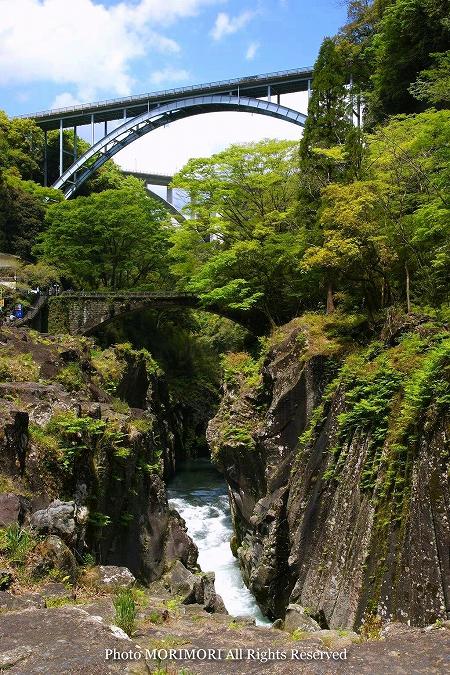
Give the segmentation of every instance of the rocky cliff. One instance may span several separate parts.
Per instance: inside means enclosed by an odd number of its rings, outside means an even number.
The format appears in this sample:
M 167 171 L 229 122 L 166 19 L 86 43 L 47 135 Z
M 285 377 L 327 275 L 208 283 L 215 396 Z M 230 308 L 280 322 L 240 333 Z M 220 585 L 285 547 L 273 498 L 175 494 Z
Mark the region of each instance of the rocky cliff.
M 159 578 L 171 560 L 181 560 L 188 568 L 195 569 L 197 552 L 180 517 L 168 507 L 164 480 L 174 472 L 176 447 L 181 444 L 182 423 L 175 412 L 162 374 L 148 352 L 133 350 L 128 343 L 101 351 L 91 339 L 43 336 L 32 331 L 8 329 L 0 335 L 0 527 L 29 522 L 33 512 L 47 509 L 41 533 L 61 535 L 71 547 L 79 564 L 86 556 L 103 564 L 126 565 L 140 580 L 148 582 Z M 49 513 L 47 507 L 61 499 L 70 512 L 66 517 L 59 506 Z M 73 526 L 75 530 L 66 538 L 64 530 Z
M 228 481 L 236 536 L 233 545 L 247 584 L 270 617 L 283 617 L 288 604 L 302 605 L 324 628 L 355 627 L 372 615 L 409 622 L 421 626 L 447 616 L 450 608 L 448 453 L 450 388 L 450 342 L 447 328 L 422 316 L 392 319 L 378 340 L 370 339 L 357 318 L 309 315 L 283 326 L 264 344 L 259 363 L 246 354 L 231 355 L 226 359 L 224 394 L 220 410 L 209 426 L 208 437 L 214 458 Z

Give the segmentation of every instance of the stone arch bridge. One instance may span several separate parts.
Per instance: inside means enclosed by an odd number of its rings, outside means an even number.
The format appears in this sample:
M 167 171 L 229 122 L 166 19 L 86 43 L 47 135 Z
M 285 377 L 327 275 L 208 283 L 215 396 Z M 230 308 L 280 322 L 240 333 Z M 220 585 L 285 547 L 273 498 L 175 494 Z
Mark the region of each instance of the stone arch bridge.
M 238 323 L 255 334 L 260 335 L 264 334 L 269 327 L 268 317 L 258 310 L 245 311 L 241 310 L 232 310 L 214 305 L 204 305 L 196 295 L 191 293 L 166 291 L 162 292 L 132 292 L 122 291 L 101 293 L 84 291 L 76 292 L 67 291 L 48 299 L 48 332 L 55 334 L 67 333 L 82 335 L 89 335 L 94 333 L 103 326 L 120 317 L 147 309 L 176 308 L 198 309 L 222 316 Z

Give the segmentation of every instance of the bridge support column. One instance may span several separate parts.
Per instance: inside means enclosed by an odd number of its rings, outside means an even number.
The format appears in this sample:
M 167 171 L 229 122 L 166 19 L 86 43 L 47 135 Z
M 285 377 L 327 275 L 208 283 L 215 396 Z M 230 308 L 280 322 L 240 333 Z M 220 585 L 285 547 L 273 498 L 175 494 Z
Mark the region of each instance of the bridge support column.
M 45 129 L 44 134 L 44 166 L 43 170 L 44 178 L 44 186 L 47 187 L 48 185 L 48 145 L 47 132 Z
M 267 95 L 269 103 L 270 101 L 271 103 L 271 85 L 268 85 Z
M 59 176 L 61 176 L 62 175 L 64 171 L 63 166 L 63 121 L 64 120 L 60 119 L 59 140 Z
M 77 146 L 77 139 L 78 141 L 77 134 L 77 128 L 78 127 L 74 126 L 73 131 L 73 159 L 74 163 L 76 161 L 78 157 Z
M 91 145 L 93 146 L 95 143 L 95 135 L 94 118 L 94 114 L 91 114 Z
M 168 186 L 167 189 L 167 201 L 171 204 L 173 205 L 173 190 L 172 188 Z

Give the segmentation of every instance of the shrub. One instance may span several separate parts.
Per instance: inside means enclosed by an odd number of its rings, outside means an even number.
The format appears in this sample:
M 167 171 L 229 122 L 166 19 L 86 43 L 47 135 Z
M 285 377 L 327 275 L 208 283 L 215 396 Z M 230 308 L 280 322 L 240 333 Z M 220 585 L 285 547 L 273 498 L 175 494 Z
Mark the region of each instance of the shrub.
M 382 621 L 380 616 L 373 614 L 366 614 L 363 621 L 360 631 L 361 638 L 365 641 L 369 641 L 380 640 L 381 638 Z
M 114 623 L 123 630 L 130 636 L 131 636 L 136 626 L 137 608 L 131 589 L 121 589 L 117 594 L 113 602 L 115 610 L 115 614 Z
M 35 539 L 29 530 L 22 528 L 17 524 L 12 524 L 0 531 L 0 552 L 4 553 L 8 559 L 10 563 L 17 565 L 23 565 L 29 553 L 36 543 Z
M 74 362 L 70 363 L 59 371 L 55 379 L 70 391 L 79 391 L 84 388 L 85 382 L 81 368 L 79 363 Z
M 15 355 L 3 354 L 0 358 L 0 381 L 38 381 L 40 370 L 39 366 L 35 363 L 31 354 L 23 354 Z

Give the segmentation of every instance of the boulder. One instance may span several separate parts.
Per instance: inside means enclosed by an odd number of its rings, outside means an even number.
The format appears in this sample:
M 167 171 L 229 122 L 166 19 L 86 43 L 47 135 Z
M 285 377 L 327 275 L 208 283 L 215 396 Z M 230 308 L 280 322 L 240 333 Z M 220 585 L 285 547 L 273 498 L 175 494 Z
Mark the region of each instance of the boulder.
M 71 673 L 106 675 L 110 673 L 125 673 L 128 669 L 122 660 L 105 659 L 105 650 L 109 649 L 121 652 L 131 650 L 136 652 L 139 647 L 115 628 L 111 628 L 98 617 L 91 616 L 81 608 L 72 606 L 65 606 L 58 608 L 45 609 L 38 612 L 9 612 L 1 616 L 1 626 L 0 669 L 2 664 L 18 675 L 67 674 Z
M 76 538 L 75 506 L 74 502 L 63 502 L 59 500 L 55 500 L 45 509 L 37 511 L 31 515 L 31 526 L 41 534 L 52 534 L 56 535 L 68 543 L 73 544 Z
M 168 565 L 176 560 L 180 560 L 187 569 L 192 570 L 196 568 L 198 553 L 197 547 L 187 533 L 185 522 L 176 510 L 170 510 L 167 534 L 165 548 L 165 557 Z
M 357 643 L 361 641 L 360 637 L 356 632 L 349 630 L 333 630 L 323 629 L 314 633 L 314 638 L 319 638 L 324 646 L 333 650 L 341 650 L 350 647 L 353 643 Z
M 74 555 L 63 541 L 58 537 L 54 535 L 50 535 L 36 546 L 31 555 L 31 561 L 32 575 L 36 578 L 41 578 L 46 576 L 52 571 L 57 571 L 62 578 L 67 578 L 72 583 L 76 582 L 78 574 L 76 561 Z
M 171 593 L 180 597 L 183 604 L 191 604 L 196 602 L 196 588 L 198 584 L 198 578 L 188 570 L 186 568 L 179 560 L 176 560 L 167 576 L 167 583 Z M 203 604 L 202 602 L 198 604 Z
M 194 574 L 185 568 L 181 562 L 176 560 L 166 578 L 166 582 L 172 594 L 180 597 L 183 605 L 198 604 L 205 610 L 210 613 L 227 613 L 222 598 L 216 593 L 214 585 L 215 577 L 213 572 L 206 573 Z
M 4 670 L 8 670 L 22 661 L 28 657 L 33 653 L 33 649 L 29 647 L 18 646 L 13 649 L 3 652 L 0 656 L 0 672 L 3 672 Z
M 127 567 L 115 566 L 104 566 L 100 565 L 88 569 L 83 576 L 83 583 L 102 590 L 107 590 L 114 591 L 121 588 L 124 589 L 132 587 L 136 580 L 134 576 Z
M 215 576 L 213 572 L 201 574 L 200 581 L 201 588 L 199 596 L 202 597 L 204 609 L 208 612 L 213 613 L 222 613 L 227 614 L 227 611 L 220 595 L 217 594 L 215 590 Z
M 312 618 L 308 615 L 304 607 L 295 604 L 291 604 L 287 607 L 284 624 L 284 630 L 291 633 L 296 630 L 299 629 L 306 632 L 311 632 L 320 631 L 321 629 L 320 625 Z

